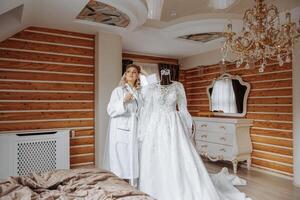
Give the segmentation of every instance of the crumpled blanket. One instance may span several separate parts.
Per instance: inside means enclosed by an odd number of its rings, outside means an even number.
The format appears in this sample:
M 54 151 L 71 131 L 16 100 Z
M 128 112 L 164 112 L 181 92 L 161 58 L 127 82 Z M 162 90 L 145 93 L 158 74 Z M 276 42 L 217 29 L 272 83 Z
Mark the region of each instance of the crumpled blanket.
M 39 199 L 44 200 L 52 200 L 56 199 L 61 200 L 87 200 L 143 200 L 154 200 L 144 193 L 139 191 L 109 171 L 97 169 L 73 169 L 71 170 L 59 170 L 43 173 L 33 173 L 27 176 L 11 177 L 7 180 L 3 182 L 0 182 L 0 200 L 28 200 L 32 199 L 35 200 Z

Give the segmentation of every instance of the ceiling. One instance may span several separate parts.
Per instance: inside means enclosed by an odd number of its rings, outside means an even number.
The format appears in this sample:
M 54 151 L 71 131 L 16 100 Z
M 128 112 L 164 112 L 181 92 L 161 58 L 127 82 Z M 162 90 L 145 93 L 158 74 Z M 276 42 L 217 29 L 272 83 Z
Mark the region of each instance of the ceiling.
M 246 9 L 251 7 L 255 4 L 255 0 L 237 0 L 228 8 L 224 10 L 218 10 L 214 9 L 209 6 L 209 0 L 164 0 L 164 3 L 161 21 L 168 21 L 176 19 L 187 16 L 200 14 L 211 13 L 226 13 L 243 14 Z M 268 4 L 272 3 L 278 7 L 279 11 L 286 11 L 296 7 L 300 6 L 300 0 L 266 0 L 265 2 Z M 175 12 L 176 16 L 172 16 Z
M 164 0 L 165 3 L 163 8 L 161 21 L 147 19 L 147 7 L 144 0 L 97 0 L 103 3 L 110 5 L 116 8 L 130 17 L 130 24 L 125 28 L 83 20 L 75 19 L 81 11 L 90 0 L 0 0 L 0 41 L 6 38 L 27 26 L 39 26 L 94 34 L 98 32 L 117 34 L 122 37 L 123 47 L 123 51 L 128 52 L 135 52 L 144 54 L 164 56 L 174 58 L 182 58 L 201 53 L 214 50 L 219 48 L 222 40 L 221 38 L 202 43 L 202 42 L 183 39 L 179 38 L 181 36 L 193 34 L 217 32 L 222 32 L 229 19 L 232 21 L 235 31 L 238 31 L 241 27 L 242 14 L 246 8 L 250 8 L 254 0 L 238 0 L 229 8 L 222 11 L 214 10 L 208 6 L 208 0 Z M 294 21 L 300 19 L 300 0 L 268 0 L 276 5 L 283 11 L 291 10 Z M 23 16 L 21 20 L 8 20 L 17 17 L 12 14 L 6 15 L 7 11 L 12 9 L 23 4 Z M 169 16 L 174 9 L 177 16 Z

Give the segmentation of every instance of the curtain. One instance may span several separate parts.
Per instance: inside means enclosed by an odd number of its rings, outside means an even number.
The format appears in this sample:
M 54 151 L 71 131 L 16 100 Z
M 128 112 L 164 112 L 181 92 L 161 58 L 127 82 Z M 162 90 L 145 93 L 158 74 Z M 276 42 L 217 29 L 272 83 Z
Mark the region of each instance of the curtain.
M 220 79 L 222 80 L 217 80 L 214 84 L 211 97 L 212 105 L 212 111 L 222 111 L 225 113 L 237 113 L 237 110 L 235 94 L 233 88 L 232 80 L 230 79 Z
M 247 87 L 243 85 L 240 84 L 239 80 L 233 79 L 232 82 L 233 89 L 235 94 L 237 110 L 238 113 L 243 113 L 243 109 L 244 97 Z
M 170 69 L 171 73 L 171 80 L 176 81 L 180 80 L 179 79 L 179 65 L 170 64 L 166 64 L 160 63 L 159 65 L 158 63 L 159 78 L 160 76 L 160 71 L 163 69 Z
M 122 62 L 122 76 L 124 74 L 126 70 L 126 66 L 133 63 L 133 61 L 128 59 L 123 59 Z
M 158 64 L 152 63 L 146 63 L 138 62 L 134 62 L 132 63 L 140 66 L 142 67 L 142 68 L 148 75 L 155 74 L 155 75 L 158 79 L 159 75 L 158 68 Z
M 147 76 L 143 75 L 144 74 L 140 75 L 141 83 L 142 86 L 148 85 L 150 83 L 154 83 L 158 82 L 159 78 L 158 65 L 159 64 L 151 63 L 134 62 L 132 63 L 141 66 L 144 72 L 145 71 L 147 74 Z

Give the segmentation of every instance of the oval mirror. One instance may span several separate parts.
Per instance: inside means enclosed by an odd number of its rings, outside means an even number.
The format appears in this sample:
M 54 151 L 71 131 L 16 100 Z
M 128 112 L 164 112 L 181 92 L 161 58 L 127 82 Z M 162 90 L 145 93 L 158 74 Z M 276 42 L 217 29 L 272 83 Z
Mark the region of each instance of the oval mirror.
M 207 91 L 209 100 L 210 109 L 215 115 L 220 116 L 225 116 L 242 117 L 246 115 L 247 103 L 247 99 L 249 94 L 250 88 L 250 83 L 244 82 L 240 76 L 234 76 L 227 73 L 223 73 L 220 77 L 213 80 L 212 84 L 207 87 Z

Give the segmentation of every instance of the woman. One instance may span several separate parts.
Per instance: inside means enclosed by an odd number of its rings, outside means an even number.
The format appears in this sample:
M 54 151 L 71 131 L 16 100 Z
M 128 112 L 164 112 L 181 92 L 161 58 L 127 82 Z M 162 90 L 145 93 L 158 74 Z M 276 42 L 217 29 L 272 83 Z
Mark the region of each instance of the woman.
M 139 137 L 142 141 L 140 156 L 140 166 L 139 189 L 142 191 L 159 200 L 246 200 L 245 194 L 238 191 L 229 180 L 227 174 L 222 172 L 216 175 L 211 178 L 206 169 L 189 138 L 191 134 L 192 119 L 187 109 L 187 103 L 184 89 L 181 83 L 174 81 L 162 81 L 171 77 L 169 68 L 161 70 L 162 79 L 161 83 L 155 84 L 149 86 L 144 100 L 144 105 L 139 122 Z
M 134 179 L 137 179 L 139 175 L 138 158 L 137 128 L 137 115 L 141 106 L 140 81 L 139 76 L 141 72 L 141 67 L 131 64 L 126 67 L 126 70 L 122 78 L 119 86 L 113 90 L 110 101 L 108 105 L 107 111 L 110 117 L 110 122 L 108 132 L 106 148 L 104 158 L 104 167 L 124 179 L 128 179 L 134 186 Z

